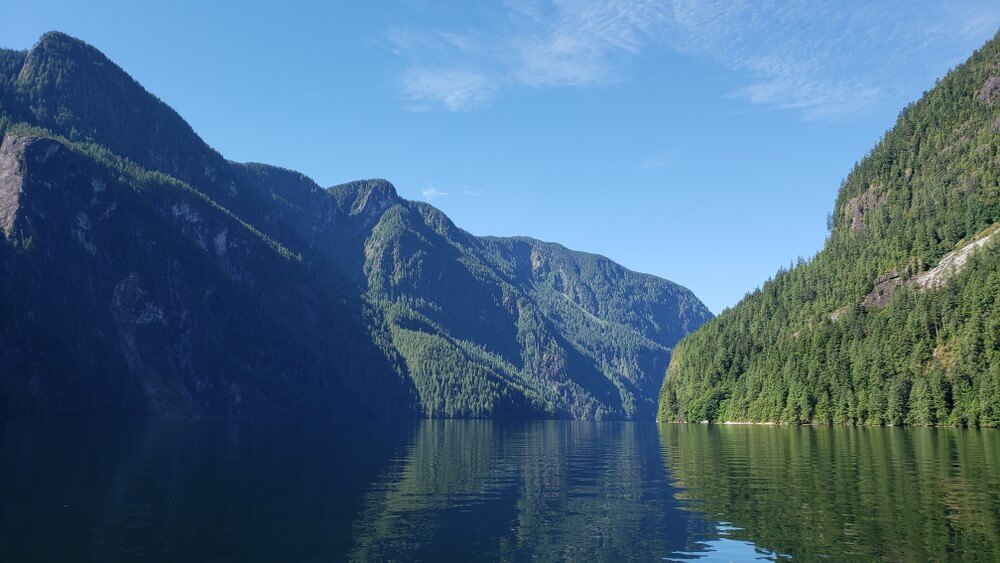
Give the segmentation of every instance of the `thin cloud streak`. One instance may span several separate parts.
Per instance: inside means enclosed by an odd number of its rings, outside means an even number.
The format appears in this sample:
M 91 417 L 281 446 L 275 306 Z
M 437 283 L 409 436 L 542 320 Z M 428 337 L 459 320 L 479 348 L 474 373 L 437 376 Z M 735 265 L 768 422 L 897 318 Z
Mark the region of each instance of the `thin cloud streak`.
M 652 157 L 645 160 L 641 163 L 641 167 L 645 169 L 656 169 L 663 168 L 666 164 L 666 160 L 662 157 Z
M 439 106 L 451 111 L 462 111 L 473 110 L 483 106 L 493 97 L 495 84 L 488 77 L 473 70 L 447 69 L 418 69 L 410 70 L 403 78 L 403 84 L 406 95 L 413 103 L 412 109 L 419 111 L 427 111 Z
M 422 194 L 424 198 L 428 201 L 432 201 L 439 198 L 446 197 L 450 194 L 446 193 L 434 187 L 422 190 Z

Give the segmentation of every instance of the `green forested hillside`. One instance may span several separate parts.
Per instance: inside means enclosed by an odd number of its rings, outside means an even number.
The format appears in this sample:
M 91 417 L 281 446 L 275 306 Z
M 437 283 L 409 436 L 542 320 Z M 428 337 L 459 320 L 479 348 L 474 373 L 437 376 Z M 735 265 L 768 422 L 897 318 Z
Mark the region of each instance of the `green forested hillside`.
M 601 256 L 571 251 L 561 246 L 525 238 L 476 237 L 456 227 L 444 214 L 430 205 L 402 200 L 387 182 L 368 181 L 332 188 L 330 193 L 355 220 L 348 230 L 364 242 L 344 257 L 363 253 L 362 281 L 384 347 L 397 357 L 413 381 L 425 413 L 431 416 L 509 416 L 527 411 L 584 418 L 654 418 L 659 383 L 673 344 L 711 316 L 692 292 L 662 279 L 630 271 Z
M 991 236 L 1000 218 L 1000 39 L 994 38 L 961 66 L 953 70 L 919 100 L 903 110 L 895 126 L 851 172 L 841 187 L 830 221 L 830 235 L 822 252 L 783 271 L 677 346 L 660 395 L 659 420 L 823 422 L 878 424 L 1000 425 L 1000 244 Z M 972 242 L 981 243 L 962 268 L 961 257 Z
M 229 162 L 203 142 L 183 119 L 94 48 L 62 33 L 48 33 L 29 51 L 0 50 L 0 388 L 0 416 L 30 414 L 151 414 L 172 416 L 348 413 L 367 416 L 653 418 L 660 378 L 675 342 L 711 316 L 692 292 L 668 281 L 629 271 L 607 259 L 524 238 L 481 238 L 461 230 L 433 206 L 400 199 L 391 183 L 381 180 L 360 181 L 325 189 L 300 173 L 262 164 Z

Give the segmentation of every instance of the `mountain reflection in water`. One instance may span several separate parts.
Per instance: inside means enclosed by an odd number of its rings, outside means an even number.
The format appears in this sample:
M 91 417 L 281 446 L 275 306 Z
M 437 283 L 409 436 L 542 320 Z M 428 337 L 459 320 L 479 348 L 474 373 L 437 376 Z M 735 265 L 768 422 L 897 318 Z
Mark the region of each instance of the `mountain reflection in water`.
M 996 559 L 1000 551 L 1000 431 L 679 425 L 628 423 L 473 421 L 451 420 L 349 423 L 301 421 L 153 420 L 133 423 L 0 421 L 0 560 L 361 560 L 613 560 L 730 560 L 799 558 Z

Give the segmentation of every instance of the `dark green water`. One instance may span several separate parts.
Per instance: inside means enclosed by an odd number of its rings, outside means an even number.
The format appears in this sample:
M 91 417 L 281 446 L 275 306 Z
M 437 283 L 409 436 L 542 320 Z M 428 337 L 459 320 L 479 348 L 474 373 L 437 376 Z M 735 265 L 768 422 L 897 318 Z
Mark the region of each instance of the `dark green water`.
M 446 421 L 335 424 L 310 422 L 157 421 L 127 423 L 0 421 L 0 561 L 159 560 L 181 561 L 502 560 L 744 560 L 752 558 L 938 560 L 1000 560 L 1000 431 L 786 427 L 736 427 L 610 423 Z

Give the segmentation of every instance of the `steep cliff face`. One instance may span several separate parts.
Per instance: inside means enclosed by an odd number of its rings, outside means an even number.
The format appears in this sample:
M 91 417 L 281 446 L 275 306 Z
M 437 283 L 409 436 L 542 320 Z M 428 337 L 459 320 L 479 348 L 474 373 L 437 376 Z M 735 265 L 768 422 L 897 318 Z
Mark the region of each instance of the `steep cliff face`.
M 1000 107 L 997 95 L 1000 73 L 1000 40 L 996 37 L 902 113 L 895 126 L 848 176 L 837 197 L 831 233 L 822 252 L 779 275 L 678 345 L 661 391 L 659 418 L 663 420 L 705 420 L 915 424 L 1000 425 L 1000 249 L 994 241 L 1000 215 Z
M 468 417 L 511 416 L 601 418 L 653 418 L 657 382 L 674 343 L 710 316 L 691 292 L 664 280 L 633 273 L 605 259 L 526 239 L 478 238 L 458 228 L 436 208 L 402 199 L 385 180 L 365 180 L 325 189 L 299 173 L 262 164 L 229 162 L 205 144 L 177 114 L 92 47 L 62 34 L 49 33 L 30 52 L 0 51 L 0 226 L 4 235 L 0 250 L 0 360 L 0 415 L 34 413 L 146 413 L 177 416 L 293 413 Z

